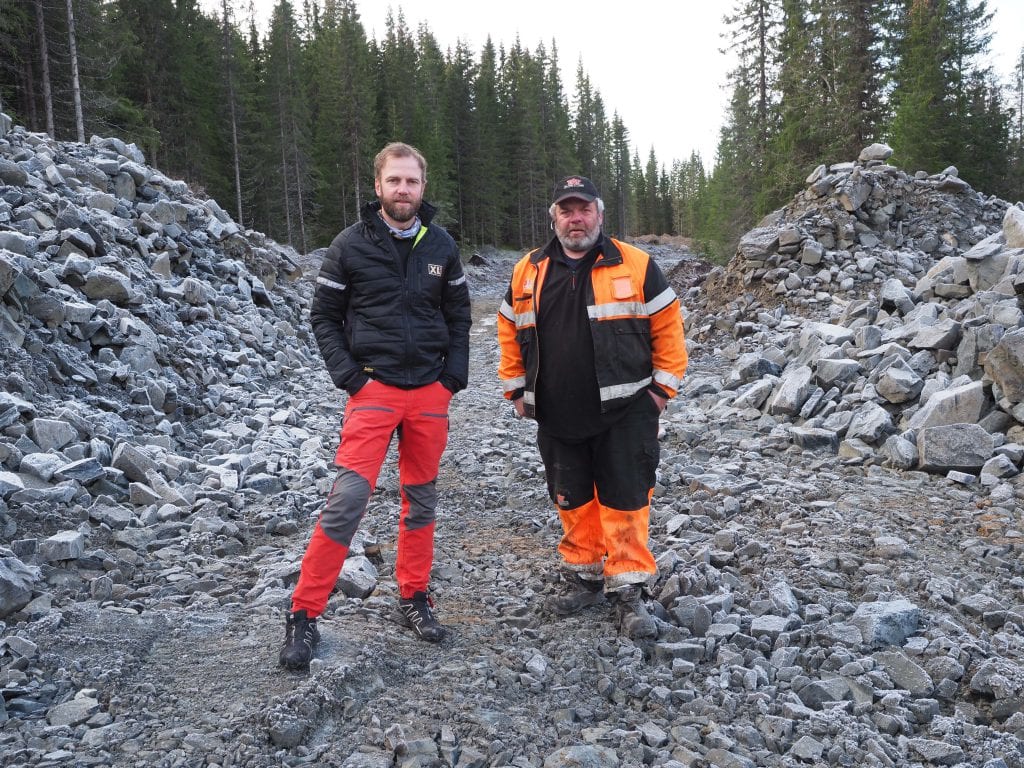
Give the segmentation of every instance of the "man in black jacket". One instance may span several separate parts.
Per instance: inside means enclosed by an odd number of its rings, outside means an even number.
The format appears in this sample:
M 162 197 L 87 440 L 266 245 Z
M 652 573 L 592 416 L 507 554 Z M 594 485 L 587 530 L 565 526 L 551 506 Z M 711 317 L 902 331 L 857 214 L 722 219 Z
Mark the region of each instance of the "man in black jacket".
M 320 636 L 315 621 L 325 608 L 371 494 L 393 434 L 398 435 L 401 506 L 395 573 L 399 591 L 399 618 L 422 639 L 437 643 L 446 633 L 434 616 L 427 586 L 432 564 L 438 467 L 447 439 L 449 401 L 454 393 L 467 386 L 469 334 L 471 315 L 469 293 L 456 244 L 442 227 L 430 224 L 436 209 L 423 200 L 427 163 L 420 152 L 405 143 L 390 143 L 375 157 L 375 189 L 378 201 L 364 207 L 360 221 L 342 231 L 330 245 L 319 273 L 310 322 L 334 385 L 348 393 L 339 448 L 334 461 L 339 471 L 305 554 L 286 624 L 286 638 L 279 663 L 294 670 L 308 665 Z

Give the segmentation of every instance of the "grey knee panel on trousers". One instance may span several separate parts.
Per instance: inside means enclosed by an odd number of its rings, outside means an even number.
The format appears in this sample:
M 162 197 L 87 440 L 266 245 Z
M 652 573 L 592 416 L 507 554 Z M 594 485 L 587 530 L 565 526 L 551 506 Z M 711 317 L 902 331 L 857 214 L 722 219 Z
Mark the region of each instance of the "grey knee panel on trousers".
M 340 467 L 333 485 L 320 520 L 321 528 L 330 539 L 346 547 L 350 545 L 367 505 L 372 490 L 367 480 L 354 471 Z
M 402 489 L 409 502 L 409 510 L 405 522 L 406 529 L 411 530 L 426 527 L 435 521 L 437 499 L 438 495 L 436 487 L 436 480 L 427 483 L 415 485 L 403 485 Z

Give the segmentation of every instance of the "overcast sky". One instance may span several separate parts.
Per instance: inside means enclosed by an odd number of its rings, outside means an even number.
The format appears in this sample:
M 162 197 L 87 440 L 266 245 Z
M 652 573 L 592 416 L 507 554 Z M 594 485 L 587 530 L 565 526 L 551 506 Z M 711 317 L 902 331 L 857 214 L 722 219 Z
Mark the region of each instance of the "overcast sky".
M 477 57 L 488 34 L 496 46 L 504 44 L 507 50 L 517 37 L 531 52 L 542 42 L 550 51 L 552 39 L 556 42 L 563 71 L 562 83 L 570 99 L 574 91 L 577 63 L 581 60 L 594 88 L 601 92 L 610 119 L 613 109 L 620 114 L 641 157 L 645 162 L 652 144 L 660 163 L 669 165 L 673 159 L 686 159 L 694 149 L 700 153 L 708 170 L 712 167 L 720 128 L 729 97 L 724 85 L 732 59 L 722 52 L 723 15 L 735 5 L 724 0 L 634 0 L 630 2 L 567 3 L 548 0 L 519 0 L 509 3 L 490 3 L 479 0 L 439 0 L 401 3 L 384 0 L 357 0 L 356 4 L 368 37 L 383 38 L 387 11 L 401 9 L 411 30 L 425 22 L 443 50 L 463 39 Z M 995 14 L 992 26 L 994 63 L 998 73 L 1007 80 L 1024 43 L 1024 0 L 989 0 L 988 7 Z M 276 0 L 254 0 L 257 15 L 267 19 Z M 203 0 L 204 7 L 220 7 L 220 0 Z M 235 0 L 235 6 L 246 10 L 249 0 Z M 853 158 L 830 158 L 838 162 Z

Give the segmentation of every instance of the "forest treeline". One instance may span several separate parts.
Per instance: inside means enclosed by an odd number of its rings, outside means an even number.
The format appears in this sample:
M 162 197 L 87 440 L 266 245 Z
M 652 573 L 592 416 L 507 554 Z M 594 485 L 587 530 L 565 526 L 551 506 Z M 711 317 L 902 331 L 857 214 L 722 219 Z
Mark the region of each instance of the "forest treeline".
M 488 40 L 478 52 L 461 42 L 443 49 L 427 24 L 411 31 L 400 10 L 389 15 L 382 39 L 368 38 L 353 0 L 278 1 L 264 33 L 254 23 L 252 6 L 241 16 L 228 0 L 215 12 L 205 12 L 195 0 L 0 0 L 0 109 L 30 129 L 71 141 L 111 135 L 139 144 L 151 164 L 217 199 L 238 221 L 304 251 L 325 245 L 372 196 L 372 157 L 386 140 L 404 140 L 421 148 L 430 162 L 428 198 L 442 209 L 441 220 L 467 249 L 487 244 L 524 248 L 548 237 L 546 202 L 555 178 L 577 171 L 594 178 L 606 201 L 606 232 L 623 236 L 648 233 L 690 236 L 709 255 L 727 258 L 741 233 L 792 196 L 817 164 L 853 160 L 866 145 L 881 140 L 894 147 L 893 162 L 906 170 L 935 173 L 952 164 L 974 188 L 1015 201 L 1024 197 L 1024 47 L 1011 82 L 1000 82 L 988 64 L 991 16 L 986 0 L 735 0 L 722 44 L 738 62 L 723 86 L 732 93 L 715 157 L 659 158 L 653 146 L 641 157 L 623 121 L 578 61 L 571 89 L 563 83 L 556 40 L 529 50 L 518 39 L 508 48 Z M 651 105 L 649 120 L 721 120 L 704 104 Z M 663 73 L 667 88 L 700 72 Z

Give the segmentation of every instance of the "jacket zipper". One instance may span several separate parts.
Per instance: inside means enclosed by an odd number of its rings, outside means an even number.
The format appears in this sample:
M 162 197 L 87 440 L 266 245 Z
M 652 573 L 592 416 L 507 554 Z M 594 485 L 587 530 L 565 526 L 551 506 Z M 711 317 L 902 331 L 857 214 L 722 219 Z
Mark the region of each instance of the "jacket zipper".
M 532 391 L 534 395 L 534 402 L 530 407 L 535 417 L 536 413 L 536 400 L 537 382 L 539 377 L 540 357 L 539 343 L 540 337 L 538 323 L 538 315 L 539 311 L 538 302 L 538 298 L 540 290 L 540 266 L 537 264 L 532 264 L 535 271 L 534 278 L 534 285 L 531 299 L 534 315 L 534 335 L 536 350 L 535 358 L 536 360 L 535 370 L 533 375 L 532 386 L 528 388 L 528 391 Z
M 402 259 L 390 235 L 386 237 L 387 246 L 390 250 L 397 267 L 402 288 L 403 310 L 402 314 L 404 335 L 407 343 L 404 356 L 404 367 L 406 371 L 406 384 L 411 385 L 412 381 L 410 372 L 412 359 L 411 353 L 414 346 L 411 328 L 409 294 L 409 273 L 414 257 L 414 250 L 426 232 L 427 227 L 422 224 L 416 236 L 405 264 L 404 274 L 402 268 Z

